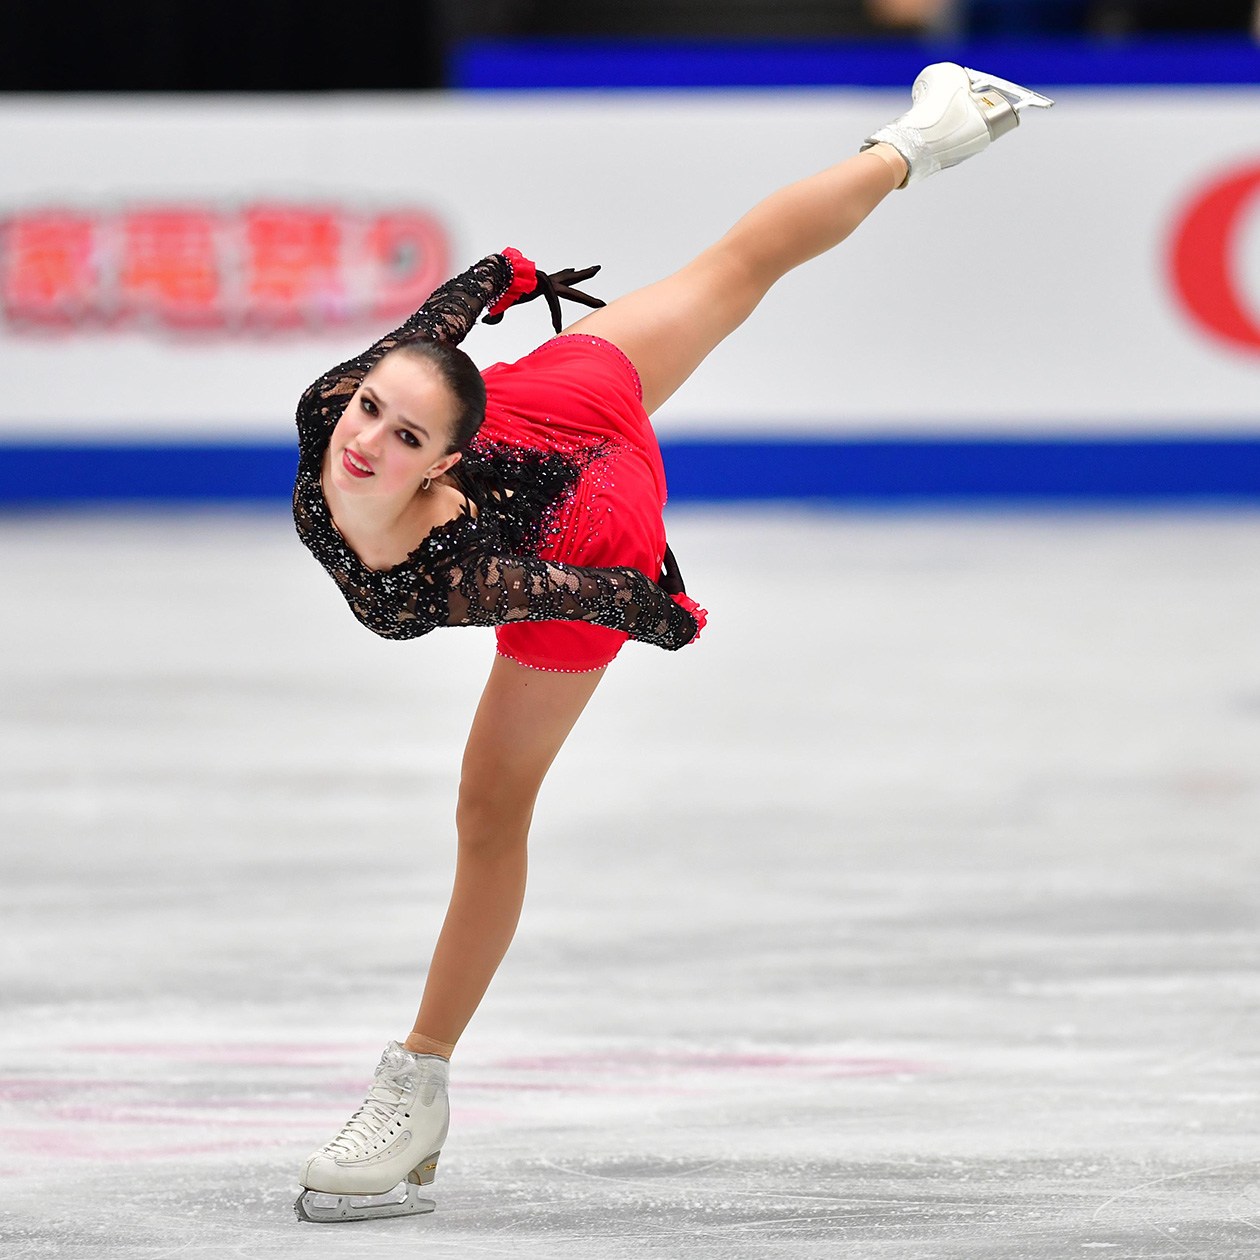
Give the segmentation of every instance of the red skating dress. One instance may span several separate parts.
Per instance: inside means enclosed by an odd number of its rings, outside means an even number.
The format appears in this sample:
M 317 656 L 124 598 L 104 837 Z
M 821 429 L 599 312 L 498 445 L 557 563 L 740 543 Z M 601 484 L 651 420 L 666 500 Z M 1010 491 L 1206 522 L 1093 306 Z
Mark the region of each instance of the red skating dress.
M 608 665 L 628 637 L 674 651 L 697 638 L 706 614 L 675 585 L 668 593 L 657 582 L 667 552 L 662 514 L 667 491 L 659 447 L 642 403 L 638 373 L 614 345 L 595 336 L 560 335 L 513 364 L 496 364 L 482 373 L 488 395 L 485 422 L 449 476 L 466 496 L 465 512 L 434 530 L 402 563 L 381 571 L 367 568 L 336 530 L 322 492 L 321 468 L 333 428 L 368 372 L 389 351 L 410 338 L 459 342 L 487 307 L 494 317 L 537 287 L 533 265 L 513 250 L 487 258 L 438 290 L 410 320 L 359 356 L 331 370 L 305 392 L 298 408 L 299 466 L 293 495 L 298 534 L 340 587 L 358 620 L 384 638 L 411 639 L 442 625 L 495 625 L 499 652 L 525 666 L 548 671 L 585 672 Z
M 479 435 L 487 441 L 579 457 L 582 469 L 570 496 L 557 507 L 539 552 L 540 557 L 585 566 L 629 565 L 647 575 L 660 575 L 667 541 L 661 513 L 666 500 L 666 481 L 658 443 L 643 404 L 637 369 L 619 349 L 600 338 L 578 334 L 556 337 L 514 364 L 496 364 L 482 373 L 487 387 L 486 419 Z M 579 622 L 545 621 L 500 625 L 496 631 L 499 653 L 536 669 L 578 672 L 602 668 L 614 658 L 628 637 L 625 632 Z

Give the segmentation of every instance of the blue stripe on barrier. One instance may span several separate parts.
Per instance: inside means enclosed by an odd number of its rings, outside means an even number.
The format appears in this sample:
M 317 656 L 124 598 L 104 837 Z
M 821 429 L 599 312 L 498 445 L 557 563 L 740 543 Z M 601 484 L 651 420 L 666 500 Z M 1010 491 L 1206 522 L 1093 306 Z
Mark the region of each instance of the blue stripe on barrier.
M 842 86 L 907 88 L 923 65 L 943 59 L 981 67 L 1014 80 L 1040 86 L 1173 85 L 1260 84 L 1260 47 L 1242 36 L 1112 41 L 1054 40 L 979 40 L 966 43 L 906 40 L 896 41 L 787 43 L 765 42 L 602 41 L 539 39 L 470 41 L 456 48 L 447 75 L 451 86 L 471 90 L 551 90 L 792 87 Z
M 798 500 L 903 503 L 938 501 L 1076 501 L 1089 502 L 1225 500 L 1260 502 L 1260 435 L 1240 437 L 1164 437 L 1069 439 L 922 438 L 776 441 L 742 440 L 667 441 L 663 445 L 672 501 Z M 105 502 L 283 501 L 290 494 L 297 453 L 288 445 L 36 445 L 0 444 L 0 505 L 10 506 Z
M 816 442 L 674 442 L 664 448 L 672 497 L 680 500 L 731 499 L 909 500 L 957 499 L 1088 500 L 1232 498 L 1260 500 L 1260 439 L 1149 438 L 1114 440 L 911 439 Z
M 295 448 L 285 445 L 170 444 L 170 445 L 125 444 L 0 445 L 0 504 L 11 505 L 99 501 L 219 501 L 271 501 L 290 497 L 297 460 Z

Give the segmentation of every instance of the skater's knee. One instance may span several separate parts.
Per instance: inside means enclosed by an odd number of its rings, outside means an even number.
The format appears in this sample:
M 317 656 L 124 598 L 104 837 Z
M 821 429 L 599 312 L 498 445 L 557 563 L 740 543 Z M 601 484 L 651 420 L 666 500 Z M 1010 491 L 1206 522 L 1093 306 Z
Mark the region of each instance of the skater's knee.
M 460 787 L 456 816 L 460 852 L 488 856 L 512 851 L 526 845 L 534 795 L 514 790 L 510 784 L 465 784 Z
M 698 260 L 706 263 L 718 299 L 741 313 L 741 319 L 755 308 L 771 286 L 790 268 L 783 255 L 781 243 L 760 233 L 747 230 L 738 225 Z

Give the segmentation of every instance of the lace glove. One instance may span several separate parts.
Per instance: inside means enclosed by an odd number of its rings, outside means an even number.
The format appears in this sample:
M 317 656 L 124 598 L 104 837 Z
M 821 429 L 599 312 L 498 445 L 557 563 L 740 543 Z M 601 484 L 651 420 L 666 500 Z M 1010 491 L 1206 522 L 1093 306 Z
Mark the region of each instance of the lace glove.
M 508 249 L 503 253 L 512 263 L 514 276 L 512 285 L 481 322 L 492 325 L 501 322 L 504 313 L 511 307 L 542 297 L 547 302 L 554 331 L 558 336 L 562 329 L 561 298 L 594 309 L 606 306 L 605 302 L 574 287 L 594 277 L 602 269 L 597 265 L 581 269 L 563 269 L 551 274 L 539 271 L 517 251 Z
M 428 613 L 444 625 L 501 625 L 519 621 L 582 621 L 625 632 L 632 639 L 673 651 L 694 642 L 705 622 L 706 613 L 685 595 L 670 595 L 640 572 L 630 567 L 600 568 L 577 566 L 532 557 L 481 555 L 464 564 L 454 562 L 445 576 L 448 597 L 444 616 L 436 603 L 429 605 Z

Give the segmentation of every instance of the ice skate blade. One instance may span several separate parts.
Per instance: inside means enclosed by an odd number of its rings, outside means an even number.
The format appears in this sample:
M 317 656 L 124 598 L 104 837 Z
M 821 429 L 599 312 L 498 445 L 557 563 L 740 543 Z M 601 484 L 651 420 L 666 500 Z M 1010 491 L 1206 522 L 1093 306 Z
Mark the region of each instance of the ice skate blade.
M 436 1207 L 436 1201 L 419 1196 L 418 1186 L 407 1180 L 382 1194 L 368 1195 L 334 1194 L 305 1189 L 295 1202 L 295 1212 L 299 1220 L 310 1223 L 334 1223 L 415 1215 L 433 1212 Z
M 969 78 L 973 92 L 982 92 L 988 88 L 1000 93 L 1007 98 L 1017 113 L 1026 107 L 1051 108 L 1054 104 L 1053 99 L 1005 79 L 969 68 L 964 68 Z

